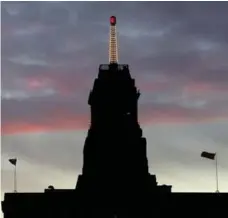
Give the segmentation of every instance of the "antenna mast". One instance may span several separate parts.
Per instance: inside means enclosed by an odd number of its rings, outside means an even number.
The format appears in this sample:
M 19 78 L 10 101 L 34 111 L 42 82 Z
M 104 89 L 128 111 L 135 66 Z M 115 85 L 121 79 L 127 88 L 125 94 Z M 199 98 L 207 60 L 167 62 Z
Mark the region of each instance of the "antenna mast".
M 118 53 L 117 40 L 116 23 L 116 18 L 115 16 L 111 16 L 110 19 L 110 30 L 109 47 L 109 63 L 112 64 L 117 64 L 118 62 Z

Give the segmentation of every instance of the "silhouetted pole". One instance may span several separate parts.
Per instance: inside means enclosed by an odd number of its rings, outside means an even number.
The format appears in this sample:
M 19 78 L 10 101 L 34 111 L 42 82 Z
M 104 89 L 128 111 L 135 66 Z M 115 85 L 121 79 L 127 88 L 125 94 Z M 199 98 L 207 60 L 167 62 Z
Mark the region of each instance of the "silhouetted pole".
M 14 166 L 14 193 L 18 192 L 17 191 L 17 177 L 16 164 Z
M 16 158 L 12 159 L 9 159 L 9 161 L 13 166 L 14 164 L 14 191 L 16 194 L 17 190 L 17 180 L 16 176 L 17 176 L 16 172 L 16 168 L 17 160 Z
M 219 193 L 218 182 L 218 166 L 217 157 L 217 153 L 211 153 L 204 151 L 201 153 L 201 157 L 207 158 L 208 159 L 215 160 L 216 174 L 216 193 Z
M 216 192 L 219 193 L 219 188 L 218 185 L 219 187 L 218 178 L 218 165 L 217 156 L 217 152 L 215 156 L 216 170 Z

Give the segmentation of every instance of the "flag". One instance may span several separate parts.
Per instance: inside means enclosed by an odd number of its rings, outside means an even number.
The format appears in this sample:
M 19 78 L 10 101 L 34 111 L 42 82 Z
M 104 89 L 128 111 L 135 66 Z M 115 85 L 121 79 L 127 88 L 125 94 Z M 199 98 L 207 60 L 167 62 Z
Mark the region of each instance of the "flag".
M 16 158 L 12 158 L 14 159 L 9 159 L 9 161 L 11 164 L 16 166 L 17 160 Z
M 212 160 L 216 159 L 215 158 L 216 153 L 212 153 L 206 152 L 205 151 L 201 153 L 201 157 L 207 158 Z

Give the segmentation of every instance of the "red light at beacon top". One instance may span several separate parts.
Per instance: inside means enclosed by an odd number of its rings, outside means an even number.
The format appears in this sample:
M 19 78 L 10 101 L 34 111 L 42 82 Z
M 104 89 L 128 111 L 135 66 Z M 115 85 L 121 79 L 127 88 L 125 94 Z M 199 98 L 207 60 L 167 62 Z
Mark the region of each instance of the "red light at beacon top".
M 110 19 L 110 23 L 111 25 L 115 25 L 116 23 L 116 17 L 115 16 L 111 16 Z

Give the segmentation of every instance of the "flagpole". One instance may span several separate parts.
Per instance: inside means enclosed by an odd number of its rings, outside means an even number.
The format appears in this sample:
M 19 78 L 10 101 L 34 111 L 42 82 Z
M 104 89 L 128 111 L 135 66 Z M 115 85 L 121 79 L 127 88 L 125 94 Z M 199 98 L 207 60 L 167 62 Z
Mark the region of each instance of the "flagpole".
M 17 184 L 16 171 L 16 166 L 15 164 L 14 175 L 14 191 L 16 194 L 17 190 Z
M 217 156 L 217 152 L 215 156 L 216 170 L 216 192 L 219 193 L 218 182 L 218 169 Z

